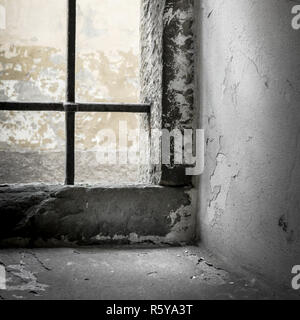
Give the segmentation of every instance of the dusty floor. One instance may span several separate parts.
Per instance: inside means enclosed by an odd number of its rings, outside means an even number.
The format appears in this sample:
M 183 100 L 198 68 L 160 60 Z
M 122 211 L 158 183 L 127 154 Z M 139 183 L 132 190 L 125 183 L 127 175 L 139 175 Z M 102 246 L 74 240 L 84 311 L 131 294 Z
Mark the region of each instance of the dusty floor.
M 6 268 L 6 290 L 0 290 L 0 299 L 102 299 L 106 300 L 155 299 L 163 300 L 170 299 L 195 299 L 275 299 L 287 297 L 263 285 L 253 276 L 239 276 L 231 272 L 226 271 L 226 268 L 213 257 L 200 249 L 195 247 L 167 248 L 156 248 L 142 247 L 136 248 L 115 247 L 111 248 L 47 249 L 13 249 L 0 251 L 0 264 Z

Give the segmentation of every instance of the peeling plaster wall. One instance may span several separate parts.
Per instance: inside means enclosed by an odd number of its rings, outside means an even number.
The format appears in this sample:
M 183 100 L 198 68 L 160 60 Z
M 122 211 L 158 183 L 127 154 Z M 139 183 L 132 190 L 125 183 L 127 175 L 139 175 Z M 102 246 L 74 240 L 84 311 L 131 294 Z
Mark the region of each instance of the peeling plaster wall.
M 198 237 L 203 243 L 232 263 L 251 269 L 273 280 L 290 286 L 292 266 L 300 263 L 300 113 L 299 105 L 300 97 L 300 59 L 300 33 L 291 28 L 291 9 L 298 1 L 276 0 L 224 0 L 205 0 L 197 2 L 196 18 L 197 22 L 197 88 L 196 105 L 201 108 L 199 126 L 206 130 L 207 147 L 206 156 L 206 168 L 199 185 Z
M 0 26 L 0 99 L 14 101 L 64 101 L 66 74 L 66 1 L 56 0 L 0 0 L 1 16 L 5 15 L 6 21 L 5 26 Z M 81 102 L 125 102 L 132 103 L 139 102 L 139 30 L 140 0 L 101 0 L 78 0 L 77 32 L 76 99 Z M 0 112 L 0 183 L 28 183 L 32 182 L 59 183 L 64 182 L 64 150 L 65 146 L 64 127 L 64 114 L 40 112 L 33 113 L 16 112 Z M 92 114 L 77 114 L 76 121 L 76 183 L 117 183 L 140 182 L 139 169 L 136 165 L 121 166 L 103 165 L 99 163 L 97 149 L 104 143 L 97 140 L 100 129 L 113 129 L 119 139 L 119 120 L 127 121 L 128 129 L 139 129 L 140 115 L 114 113 Z

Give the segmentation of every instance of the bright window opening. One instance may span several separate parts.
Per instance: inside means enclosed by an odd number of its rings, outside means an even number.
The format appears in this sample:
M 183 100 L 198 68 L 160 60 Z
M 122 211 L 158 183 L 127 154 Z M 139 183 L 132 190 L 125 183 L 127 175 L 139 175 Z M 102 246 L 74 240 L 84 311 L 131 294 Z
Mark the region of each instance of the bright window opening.
M 1 16 L 6 18 L 0 29 L 0 101 L 65 102 L 67 58 L 67 1 L 57 0 L 0 0 Z M 76 84 L 76 103 L 139 103 L 139 28 L 140 0 L 77 0 Z M 65 146 L 65 123 L 64 114 L 59 112 L 42 112 L 0 111 L 0 183 L 63 183 L 65 178 L 64 168 Z M 105 142 L 97 137 L 102 129 L 113 129 L 118 141 L 120 133 L 119 123 L 126 121 L 129 130 L 139 129 L 140 115 L 133 113 L 87 113 L 76 113 L 75 148 L 75 183 L 107 183 L 114 184 L 139 182 L 139 165 L 103 164 L 100 160 L 101 145 Z M 130 148 L 136 147 L 131 143 Z

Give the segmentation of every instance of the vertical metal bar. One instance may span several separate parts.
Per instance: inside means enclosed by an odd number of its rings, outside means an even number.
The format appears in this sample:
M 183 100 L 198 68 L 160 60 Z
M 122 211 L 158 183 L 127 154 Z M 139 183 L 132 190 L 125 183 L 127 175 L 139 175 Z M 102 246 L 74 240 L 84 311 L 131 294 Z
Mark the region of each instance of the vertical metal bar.
M 68 31 L 67 54 L 67 88 L 66 97 L 67 103 L 75 103 L 75 72 L 76 50 L 76 0 L 68 0 Z M 65 167 L 66 173 L 65 184 L 70 185 L 74 185 L 75 175 L 75 112 L 66 109 L 65 114 L 66 145 L 66 160 Z
M 75 160 L 75 137 L 74 139 L 75 133 L 75 112 L 66 111 L 65 114 L 66 137 L 66 173 L 65 184 L 68 185 L 74 185 L 75 177 L 75 166 L 74 168 Z
M 76 0 L 68 0 L 68 49 L 67 47 L 68 64 L 67 69 L 68 67 L 67 73 L 68 71 L 67 78 L 67 102 L 72 103 L 76 102 L 75 101 L 75 70 L 76 48 Z

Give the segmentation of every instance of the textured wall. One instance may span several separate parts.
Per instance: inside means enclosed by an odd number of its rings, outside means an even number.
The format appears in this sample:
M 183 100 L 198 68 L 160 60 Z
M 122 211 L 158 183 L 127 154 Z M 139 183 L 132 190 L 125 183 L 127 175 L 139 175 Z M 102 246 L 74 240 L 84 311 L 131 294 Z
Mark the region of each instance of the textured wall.
M 206 129 L 207 146 L 205 174 L 202 176 L 199 193 L 199 236 L 206 245 L 230 261 L 254 270 L 274 280 L 290 285 L 292 266 L 300 263 L 300 141 L 299 120 L 300 82 L 299 71 L 300 33 L 291 28 L 291 9 L 295 2 L 282 0 L 266 0 L 262 1 L 250 0 L 205 0 L 196 2 L 199 7 L 197 12 L 198 58 L 197 72 L 198 90 L 197 105 L 201 106 L 200 126 Z
M 142 0 L 141 29 L 141 99 L 146 102 L 152 102 L 151 123 L 151 129 L 167 129 L 171 132 L 174 129 L 182 130 L 192 128 L 193 102 L 194 89 L 193 82 L 193 0 L 184 1 L 178 0 L 154 1 Z M 190 180 L 185 174 L 185 170 L 184 166 L 174 166 L 172 157 L 170 166 L 162 165 L 152 166 L 152 180 L 163 185 L 171 185 L 175 186 L 189 184 Z M 153 154 L 160 156 L 160 146 L 152 130 L 152 145 L 151 149 L 153 158 Z M 172 145 L 172 154 L 174 154 Z
M 193 129 L 194 99 L 194 72 L 193 68 L 194 64 L 194 37 L 193 33 L 194 7 L 194 0 L 167 0 L 165 5 L 164 16 L 163 47 L 163 89 L 162 112 L 162 127 L 170 131 L 174 130 L 179 130 L 183 133 L 184 129 Z M 190 177 L 186 175 L 186 169 L 185 165 L 175 165 L 172 158 L 171 165 L 162 165 L 162 171 L 161 184 L 168 185 L 188 185 L 191 181 Z M 174 158 L 175 151 L 171 154 Z
M 66 1 L 56 0 L 52 1 L 42 0 L 0 0 L 0 3 L 5 10 L 6 22 L 4 28 L 0 28 L 0 99 L 15 101 L 64 101 L 66 72 Z M 139 102 L 139 0 L 117 1 L 78 0 L 78 5 L 76 87 L 76 101 L 95 102 Z M 64 181 L 64 115 L 57 113 L 0 112 L 0 183 L 33 182 L 60 183 Z M 101 129 L 113 129 L 119 138 L 119 120 L 126 120 L 129 129 L 139 128 L 139 115 L 108 114 L 78 114 L 76 118 L 76 178 L 76 182 L 107 183 L 134 182 L 139 180 L 137 166 L 105 166 L 98 162 L 99 156 L 97 150 L 102 144 L 97 137 Z

